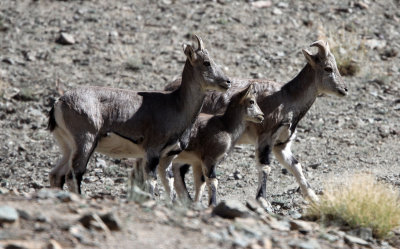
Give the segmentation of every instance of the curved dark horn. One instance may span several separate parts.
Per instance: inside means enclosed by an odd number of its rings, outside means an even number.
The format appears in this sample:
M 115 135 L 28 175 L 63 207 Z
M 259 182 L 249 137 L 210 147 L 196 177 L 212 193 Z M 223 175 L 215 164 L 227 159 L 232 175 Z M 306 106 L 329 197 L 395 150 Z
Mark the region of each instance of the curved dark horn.
M 318 47 L 319 53 L 319 55 L 323 57 L 327 57 L 329 52 L 329 47 L 328 43 L 325 42 L 321 40 L 319 40 L 314 42 L 309 46 L 311 47 L 316 46 L 314 47 Z
M 198 43 L 198 50 L 203 50 L 204 48 L 203 42 L 201 38 L 196 35 L 193 36 L 196 38 L 196 39 Z

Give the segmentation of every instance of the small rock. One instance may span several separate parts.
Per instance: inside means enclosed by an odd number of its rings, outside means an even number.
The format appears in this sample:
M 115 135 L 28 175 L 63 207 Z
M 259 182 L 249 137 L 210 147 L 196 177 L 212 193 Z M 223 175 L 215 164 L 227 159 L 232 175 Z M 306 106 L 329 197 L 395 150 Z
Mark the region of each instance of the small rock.
M 156 206 L 157 202 L 154 200 L 149 200 L 144 202 L 140 205 L 144 208 L 146 208 L 151 209 Z
M 283 221 L 279 221 L 274 218 L 270 220 L 269 224 L 272 229 L 280 231 L 289 231 L 290 229 L 290 223 L 287 221 L 281 220 Z
M 62 246 L 55 240 L 51 239 L 46 246 L 45 249 L 62 249 Z
M 20 89 L 12 87 L 8 87 L 4 90 L 3 97 L 3 98 L 7 100 L 11 100 L 11 99 L 19 94 L 20 90 Z
M 101 216 L 100 217 L 101 219 L 110 230 L 114 231 L 121 230 L 122 226 L 121 227 L 121 223 L 118 217 L 113 213 L 110 212 Z
M 370 39 L 365 41 L 365 46 L 370 49 L 381 49 L 385 48 L 387 43 L 386 40 L 385 40 Z
M 315 163 L 308 166 L 313 169 L 317 169 L 321 164 L 322 163 Z
M 368 9 L 369 8 L 368 4 L 365 3 L 361 1 L 356 2 L 354 5 L 356 5 L 354 6 L 359 8 L 362 9 Z
M 298 230 L 300 232 L 305 234 L 310 232 L 311 230 L 312 232 L 312 227 L 310 223 L 305 221 L 297 220 L 291 220 L 290 222 L 290 226 L 291 230 Z
M 274 8 L 273 7 L 272 14 L 277 15 L 281 15 L 283 12 L 278 8 Z
M 8 206 L 0 206 L 0 224 L 3 223 L 12 223 L 18 220 L 19 218 L 19 216 L 17 211 L 15 208 Z
M 263 246 L 263 249 L 272 249 L 272 242 L 270 238 L 263 238 L 260 242 L 261 246 Z
M 6 63 L 10 65 L 14 65 L 15 63 L 15 61 L 11 58 L 4 58 L 3 57 L 2 62 Z
M 30 214 L 23 210 L 19 209 L 17 209 L 17 210 L 19 217 L 25 220 L 33 220 L 33 218 Z
M 99 168 L 107 168 L 107 165 L 105 160 L 98 158 L 96 158 L 96 167 Z
M 327 233 L 323 233 L 319 235 L 319 238 L 326 240 L 330 242 L 334 242 L 340 239 L 339 238 L 338 236 Z
M 252 6 L 258 8 L 266 8 L 272 6 L 272 2 L 270 1 L 255 1 L 251 3 Z
M 302 216 L 302 214 L 295 210 L 289 210 L 288 214 L 289 214 L 291 218 L 296 219 L 300 219 Z
M 269 213 L 273 213 L 274 210 L 270 202 L 263 198 L 259 198 L 258 200 L 264 210 L 268 212 Z
M 57 38 L 56 42 L 62 45 L 71 45 L 75 44 L 75 40 L 73 36 L 72 35 L 67 33 L 61 32 L 59 37 Z
M 362 227 L 352 230 L 349 232 L 348 233 L 355 236 L 367 241 L 371 241 L 373 240 L 373 236 L 372 229 L 368 227 Z
M 232 219 L 236 217 L 248 217 L 250 214 L 247 208 L 240 202 L 236 200 L 229 200 L 225 201 L 221 201 L 213 210 L 213 214 L 225 218 Z
M 56 193 L 56 197 L 63 202 L 75 202 L 80 200 L 80 198 L 77 194 L 70 192 L 64 191 L 60 191 Z
M 233 177 L 234 175 L 234 179 L 237 180 L 239 180 L 243 178 L 243 177 L 240 173 L 239 171 L 235 171 Z
M 356 244 L 365 246 L 369 244 L 368 242 L 360 238 L 349 235 L 345 235 L 344 238 L 345 242 L 349 244 Z
M 5 188 L 0 187 L 0 194 L 5 194 L 9 193 L 9 190 Z
M 295 248 L 304 249 L 317 249 L 321 248 L 321 247 L 318 242 L 318 241 L 314 239 L 310 239 L 306 241 L 297 239 L 296 239 L 294 240 L 293 240 L 288 243 L 291 247 Z
M 129 200 L 131 200 L 137 203 L 142 203 L 152 199 L 152 195 L 150 193 L 146 192 L 141 189 L 136 185 L 134 185 L 131 189 L 129 193 Z
M 263 209 L 257 201 L 253 199 L 251 199 L 246 201 L 246 207 L 252 211 L 258 213 L 258 214 L 262 214 L 264 210 Z
M 81 242 L 86 242 L 86 240 L 87 240 L 85 236 L 87 233 L 86 229 L 80 224 L 76 224 L 78 225 L 71 226 L 69 229 L 69 232 L 70 234 Z

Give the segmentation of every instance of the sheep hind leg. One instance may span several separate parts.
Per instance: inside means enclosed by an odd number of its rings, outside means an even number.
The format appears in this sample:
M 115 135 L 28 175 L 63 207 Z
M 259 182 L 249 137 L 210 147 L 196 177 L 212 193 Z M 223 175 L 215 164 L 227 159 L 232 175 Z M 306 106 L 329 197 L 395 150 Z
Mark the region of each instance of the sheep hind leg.
M 185 176 L 191 165 L 187 164 L 182 165 L 180 164 L 174 163 L 172 166 L 173 175 L 174 179 L 173 184 L 174 182 L 174 188 L 176 192 L 178 198 L 181 203 L 181 204 L 185 205 L 192 202 L 192 199 L 187 189 L 187 187 L 185 181 Z
M 70 168 L 68 173 L 66 176 L 66 182 L 70 191 L 81 194 L 81 185 L 84 173 L 86 172 L 87 164 L 97 145 L 97 140 L 94 134 L 87 133 L 81 135 L 74 140 L 77 141 L 81 141 L 78 143 L 76 143 L 76 147 L 70 159 L 70 164 L 69 162 Z
M 62 156 L 59 160 L 56 165 L 51 171 L 49 174 L 49 180 L 51 189 L 52 188 L 60 188 L 62 189 L 65 182 L 65 176 L 69 169 L 68 164 L 69 161 L 71 156 L 72 150 L 70 143 L 71 144 L 68 140 L 68 138 L 64 132 L 59 127 L 55 127 L 57 128 L 53 131 L 53 133 L 60 148 L 62 152 Z

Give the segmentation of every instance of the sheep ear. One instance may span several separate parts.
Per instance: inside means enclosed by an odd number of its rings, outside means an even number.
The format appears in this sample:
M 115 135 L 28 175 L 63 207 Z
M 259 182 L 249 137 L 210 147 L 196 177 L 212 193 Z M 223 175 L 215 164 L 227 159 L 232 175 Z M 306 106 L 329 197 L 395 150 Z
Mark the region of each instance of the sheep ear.
M 240 102 L 242 103 L 246 98 L 253 93 L 253 84 L 250 84 L 240 92 Z
M 183 44 L 183 50 L 185 54 L 192 65 L 193 65 L 197 57 L 197 56 L 192 46 L 187 44 Z
M 314 68 L 316 67 L 316 63 L 313 55 L 308 52 L 307 50 L 303 49 L 302 52 L 306 59 L 309 64 Z

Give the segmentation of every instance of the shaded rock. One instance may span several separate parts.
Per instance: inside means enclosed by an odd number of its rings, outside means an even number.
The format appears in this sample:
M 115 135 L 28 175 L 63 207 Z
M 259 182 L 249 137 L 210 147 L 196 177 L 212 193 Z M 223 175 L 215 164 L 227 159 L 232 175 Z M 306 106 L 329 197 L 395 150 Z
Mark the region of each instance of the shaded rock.
M 257 201 L 253 199 L 249 200 L 247 200 L 246 203 L 246 207 L 252 211 L 258 213 L 258 214 L 262 214 L 264 210 L 263 209 Z
M 5 188 L 0 187 L 0 194 L 5 194 L 9 193 L 9 190 Z
M 6 63 L 10 65 L 14 65 L 15 63 L 15 61 L 11 58 L 4 58 L 3 57 L 2 62 Z
M 333 235 L 329 233 L 323 233 L 319 235 L 319 238 L 326 240 L 330 242 L 334 242 L 340 239 L 339 238 L 339 237 L 335 235 Z
M 140 205 L 144 208 L 148 208 L 151 209 L 156 206 L 157 202 L 154 200 L 149 200 L 144 202 Z
M 141 189 L 136 185 L 134 185 L 131 189 L 129 193 L 129 200 L 131 200 L 137 203 L 142 203 L 152 199 L 152 195 L 149 193 Z
M 282 231 L 289 231 L 291 226 L 289 222 L 284 220 L 280 221 L 274 218 L 272 218 L 269 223 L 270 227 L 275 230 Z
M 345 235 L 344 238 L 345 242 L 349 244 L 356 244 L 365 246 L 369 244 L 368 242 L 360 238 L 353 236 L 349 235 Z
M 89 234 L 87 230 L 80 224 L 76 224 L 78 225 L 71 226 L 69 229 L 69 233 L 74 237 L 80 242 L 84 244 L 87 244 L 89 241 L 88 236 L 89 238 Z
M 110 212 L 101 216 L 100 217 L 101 219 L 110 230 L 115 231 L 120 230 L 122 229 L 121 222 L 117 216 L 114 213 Z
M 290 229 L 293 230 L 298 230 L 300 232 L 305 233 L 309 233 L 313 229 L 311 224 L 309 222 L 298 220 L 291 220 L 290 223 Z
M 288 243 L 291 247 L 295 248 L 304 249 L 317 249 L 321 248 L 321 247 L 317 240 L 313 239 L 310 239 L 306 241 L 304 240 L 294 239 L 296 240 L 293 240 Z
M 240 173 L 239 171 L 235 171 L 233 175 L 235 180 L 239 180 L 243 178 L 243 177 Z
M 75 201 L 75 202 L 80 200 L 80 197 L 76 194 L 71 192 L 63 191 L 58 191 L 55 196 L 60 200 L 63 202 L 68 202 Z
M 33 218 L 30 214 L 23 210 L 19 209 L 17 209 L 17 210 L 19 217 L 25 220 L 33 220 Z
M 283 13 L 279 8 L 275 8 L 272 10 L 272 14 L 277 15 L 282 15 Z
M 75 44 L 75 40 L 73 36 L 70 34 L 63 32 L 61 32 L 59 37 L 56 40 L 56 42 L 62 45 L 71 45 Z
M 213 210 L 213 214 L 224 218 L 232 219 L 236 217 L 248 217 L 250 214 L 247 208 L 240 202 L 236 200 L 229 200 L 225 201 L 221 201 Z
M 269 213 L 273 213 L 273 209 L 274 210 L 270 202 L 263 198 L 259 198 L 258 200 L 264 210 L 268 212 Z
M 0 206 L 0 224 L 3 223 L 12 223 L 18 220 L 19 218 L 19 216 L 17 211 L 15 208 L 8 206 Z
M 20 89 L 12 87 L 9 87 L 5 89 L 3 94 L 3 98 L 7 100 L 11 100 L 13 98 L 17 95 L 19 94 L 20 90 Z
M 44 249 L 62 249 L 62 246 L 55 240 L 51 239 L 48 243 Z
M 289 210 L 288 214 L 289 214 L 291 218 L 296 219 L 300 219 L 302 216 L 302 214 L 295 210 Z
M 386 44 L 387 44 L 386 40 L 368 39 L 370 40 L 366 40 L 365 43 L 366 47 L 370 49 L 381 49 L 385 48 Z
M 361 227 L 356 229 L 355 229 L 348 232 L 350 234 L 360 238 L 367 241 L 371 241 L 373 240 L 373 236 L 372 229 L 368 227 Z

